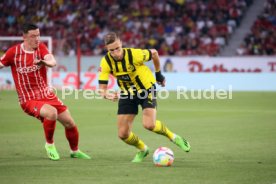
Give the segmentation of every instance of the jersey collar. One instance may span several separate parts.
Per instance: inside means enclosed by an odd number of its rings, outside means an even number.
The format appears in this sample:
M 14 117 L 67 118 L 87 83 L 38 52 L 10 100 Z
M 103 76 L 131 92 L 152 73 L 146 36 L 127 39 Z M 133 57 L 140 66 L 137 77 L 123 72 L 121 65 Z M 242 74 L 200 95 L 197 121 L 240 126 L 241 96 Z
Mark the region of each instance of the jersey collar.
M 125 49 L 123 49 L 123 55 L 122 60 L 117 60 L 114 58 L 112 56 L 109 52 L 109 54 L 114 61 L 116 62 L 120 62 L 124 61 L 125 53 Z
M 22 42 L 21 44 L 21 49 L 26 53 L 33 54 L 35 52 L 33 51 L 28 51 L 24 49 L 24 46 Z

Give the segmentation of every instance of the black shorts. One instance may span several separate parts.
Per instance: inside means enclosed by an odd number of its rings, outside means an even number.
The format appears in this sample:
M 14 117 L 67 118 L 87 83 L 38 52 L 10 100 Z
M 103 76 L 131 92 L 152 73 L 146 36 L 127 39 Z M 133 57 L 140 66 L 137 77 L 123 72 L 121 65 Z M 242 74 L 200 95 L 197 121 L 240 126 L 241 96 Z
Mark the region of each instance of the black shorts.
M 156 89 L 154 85 L 152 89 L 151 87 L 150 90 L 145 90 L 144 92 L 134 95 L 121 95 L 118 105 L 118 110 L 117 114 L 138 114 L 138 106 L 141 105 L 142 109 L 149 108 L 156 108 L 157 104 L 156 97 Z

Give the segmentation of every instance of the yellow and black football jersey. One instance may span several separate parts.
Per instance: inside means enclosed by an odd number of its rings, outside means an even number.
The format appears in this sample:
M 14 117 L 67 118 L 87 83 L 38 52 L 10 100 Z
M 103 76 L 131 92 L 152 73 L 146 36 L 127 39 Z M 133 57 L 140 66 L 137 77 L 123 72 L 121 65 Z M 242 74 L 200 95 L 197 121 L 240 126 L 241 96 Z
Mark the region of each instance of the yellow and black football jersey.
M 109 75 L 111 74 L 117 79 L 117 83 L 121 90 L 125 93 L 133 93 L 133 90 L 137 90 L 137 92 L 141 92 L 142 90 L 146 90 L 150 88 L 156 81 L 151 71 L 144 63 L 151 60 L 151 50 L 146 49 L 123 48 L 123 53 L 124 55 L 122 61 L 117 61 L 111 56 L 109 52 L 102 58 L 100 66 L 101 68 L 99 76 L 99 84 L 108 84 Z

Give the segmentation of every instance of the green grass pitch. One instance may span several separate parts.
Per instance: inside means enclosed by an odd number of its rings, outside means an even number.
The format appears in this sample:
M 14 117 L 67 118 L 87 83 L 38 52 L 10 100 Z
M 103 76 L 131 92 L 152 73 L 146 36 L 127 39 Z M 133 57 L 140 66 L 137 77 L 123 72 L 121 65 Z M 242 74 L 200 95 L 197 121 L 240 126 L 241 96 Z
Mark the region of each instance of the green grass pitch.
M 190 154 L 182 151 L 164 137 L 150 132 L 142 128 L 141 119 L 141 113 L 135 121 L 133 130 L 140 138 L 144 140 L 151 150 L 150 154 L 143 163 L 135 164 L 130 162 L 136 152 L 134 148 L 126 145 L 117 138 L 116 114 L 117 103 L 101 100 L 87 100 L 80 97 L 76 101 L 73 96 L 67 96 L 64 102 L 69 108 L 79 128 L 80 136 L 80 149 L 92 156 L 92 160 L 78 160 L 69 158 L 69 147 L 64 134 L 64 130 L 59 123 L 55 133 L 55 143 L 61 157 L 60 161 L 50 161 L 46 156 L 42 126 L 38 120 L 23 113 L 17 101 L 16 92 L 0 91 L 0 184 L 7 184 L 25 183 L 52 184 L 59 183 L 66 184 L 85 183 L 108 184 L 141 183 L 160 184 L 179 184 L 276 184 L 276 92 L 234 92 L 232 100 L 177 100 L 175 93 L 171 92 L 169 99 L 158 101 L 158 119 L 162 120 L 171 130 L 183 136 L 189 140 L 192 147 Z M 152 160 L 152 154 L 158 146 L 166 146 L 172 149 L 175 155 L 175 160 L 172 167 L 164 168 L 154 167 Z

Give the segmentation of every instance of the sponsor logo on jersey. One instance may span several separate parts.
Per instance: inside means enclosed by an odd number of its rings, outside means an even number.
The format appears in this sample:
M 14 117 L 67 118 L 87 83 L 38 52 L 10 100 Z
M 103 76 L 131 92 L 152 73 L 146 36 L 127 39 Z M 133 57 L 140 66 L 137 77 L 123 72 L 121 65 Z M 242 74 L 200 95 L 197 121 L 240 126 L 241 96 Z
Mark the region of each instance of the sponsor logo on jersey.
M 134 66 L 132 65 L 128 65 L 127 69 L 130 71 L 133 71 L 134 70 Z
M 17 72 L 22 73 L 20 74 L 24 74 L 28 73 L 33 72 L 40 69 L 41 67 L 41 65 L 31 65 L 33 66 L 25 67 L 21 67 L 17 68 Z
M 131 79 L 129 75 L 127 74 L 123 75 L 118 75 L 117 78 L 118 80 L 125 81 L 131 81 Z

